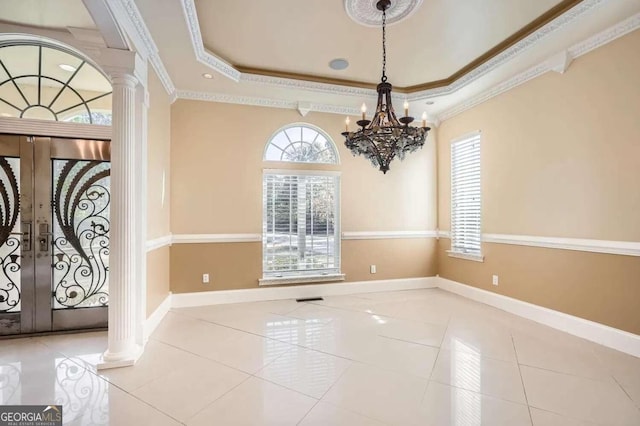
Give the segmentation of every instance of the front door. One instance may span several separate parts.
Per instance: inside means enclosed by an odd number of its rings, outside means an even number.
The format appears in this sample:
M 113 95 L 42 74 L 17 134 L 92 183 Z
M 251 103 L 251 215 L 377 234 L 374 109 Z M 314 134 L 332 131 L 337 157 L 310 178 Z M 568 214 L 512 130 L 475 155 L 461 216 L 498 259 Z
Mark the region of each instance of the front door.
M 85 140 L 9 135 L 0 135 L 0 335 L 7 335 L 107 327 L 108 289 L 110 178 L 110 142 Z

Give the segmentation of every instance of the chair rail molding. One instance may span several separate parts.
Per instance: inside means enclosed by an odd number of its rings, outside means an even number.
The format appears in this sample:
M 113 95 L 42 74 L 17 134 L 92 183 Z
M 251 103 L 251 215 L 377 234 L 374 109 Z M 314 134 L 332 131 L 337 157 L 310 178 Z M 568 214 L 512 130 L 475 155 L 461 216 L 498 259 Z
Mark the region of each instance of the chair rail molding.
M 172 244 L 183 244 L 206 243 L 231 243 L 254 242 L 259 242 L 263 239 L 261 234 L 245 233 L 240 233 L 236 234 L 174 234 L 172 240 Z
M 170 236 L 166 236 L 147 241 L 147 252 L 166 245 L 179 244 L 210 243 L 231 243 L 258 242 L 262 241 L 262 234 L 254 233 L 235 233 L 231 234 L 174 234 Z M 439 233 L 435 230 L 409 231 L 375 231 L 341 232 L 341 240 L 365 240 L 390 239 L 438 238 Z
M 146 251 L 149 252 L 159 249 L 163 247 L 172 245 L 173 237 L 171 234 L 167 235 L 150 240 L 147 240 L 146 245 Z
M 429 238 L 438 238 L 438 231 L 434 230 L 424 230 L 422 231 L 375 231 L 353 232 L 342 232 L 342 240 L 359 240 L 382 239 Z
M 547 248 L 589 252 L 620 255 L 635 256 L 640 257 L 640 242 L 620 241 L 556 237 L 546 237 L 522 235 L 502 234 L 482 234 L 482 242 Z M 450 238 L 450 232 L 441 230 L 437 233 L 440 238 Z

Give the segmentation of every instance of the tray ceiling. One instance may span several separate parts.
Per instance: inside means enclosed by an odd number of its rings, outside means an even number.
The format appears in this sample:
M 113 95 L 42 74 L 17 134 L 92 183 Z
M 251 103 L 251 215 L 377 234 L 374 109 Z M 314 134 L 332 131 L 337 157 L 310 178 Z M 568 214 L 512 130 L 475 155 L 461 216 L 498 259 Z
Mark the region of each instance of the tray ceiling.
M 246 0 L 230 0 L 218 1 L 196 0 L 195 3 L 202 37 L 205 48 L 234 65 L 238 71 L 339 83 L 328 79 L 348 80 L 345 84 L 370 88 L 379 81 L 381 64 L 381 29 L 357 24 L 347 14 L 342 0 L 280 0 L 273 2 Z M 411 16 L 387 29 L 388 54 L 388 76 L 397 88 L 417 86 L 414 90 L 437 86 L 436 82 L 449 79 L 459 71 L 479 65 L 472 62 L 477 59 L 489 59 L 493 47 L 506 47 L 519 39 L 519 31 L 539 26 L 581 1 L 579 0 L 549 0 L 527 1 L 499 0 L 467 1 L 463 0 L 429 0 L 423 2 Z M 347 69 L 340 71 L 331 70 L 328 65 L 333 58 L 345 58 L 351 64 Z

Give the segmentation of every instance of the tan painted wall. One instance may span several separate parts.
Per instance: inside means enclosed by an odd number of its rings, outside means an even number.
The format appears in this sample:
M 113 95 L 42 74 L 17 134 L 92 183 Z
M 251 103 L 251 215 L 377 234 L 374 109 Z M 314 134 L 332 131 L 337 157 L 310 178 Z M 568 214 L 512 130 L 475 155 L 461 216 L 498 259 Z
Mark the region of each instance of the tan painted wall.
M 311 113 L 302 118 L 296 111 L 205 102 L 180 100 L 173 104 L 171 111 L 171 183 L 172 187 L 171 228 L 173 234 L 202 233 L 262 233 L 262 169 L 287 167 L 282 163 L 263 163 L 262 158 L 265 145 L 273 133 L 287 124 L 305 122 L 318 126 L 330 135 L 338 147 L 341 163 L 340 167 L 323 167 L 341 170 L 341 231 L 435 230 L 436 219 L 435 196 L 436 192 L 434 142 L 431 136 L 424 149 L 411 155 L 402 163 L 395 161 L 386 176 L 375 169 L 361 157 L 355 158 L 343 146 L 344 117 L 333 114 Z M 175 245 L 171 248 L 172 292 L 255 287 L 261 275 L 261 247 L 259 243 Z M 380 241 L 346 242 L 342 246 L 343 270 L 350 281 L 369 279 L 397 278 L 435 272 L 433 243 L 411 241 L 406 243 L 385 241 L 392 247 L 418 247 L 414 250 L 401 250 L 405 255 L 403 266 L 389 262 L 380 250 Z M 211 273 L 215 285 L 204 286 L 201 282 L 201 273 Z M 378 265 L 378 275 L 369 274 L 369 264 Z
M 579 317 L 594 321 L 640 335 L 639 303 L 640 299 L 640 261 L 638 257 L 625 256 L 488 243 L 483 244 L 484 263 L 463 260 L 449 257 L 446 252 L 450 246 L 450 239 L 440 239 L 438 253 L 439 274 L 443 277 Z M 493 273 L 499 275 L 499 287 L 491 285 Z
M 174 293 L 251 288 L 258 288 L 258 280 L 262 275 L 262 243 L 258 242 L 245 243 L 183 244 L 174 244 L 171 248 L 171 289 Z M 345 240 L 342 245 L 342 271 L 346 276 L 348 282 L 386 279 L 434 276 L 436 272 L 436 239 L 390 239 L 388 240 Z M 202 273 L 210 273 L 210 285 L 201 284 Z M 377 274 L 369 274 L 369 267 L 372 263 L 377 266 Z
M 438 130 L 439 228 L 450 228 L 450 140 L 477 129 L 482 130 L 482 216 L 484 233 L 583 238 L 629 241 L 640 241 L 640 189 L 640 71 L 640 31 L 636 31 L 574 61 L 565 74 L 548 73 L 446 121 Z M 444 252 L 450 242 L 443 240 L 439 249 L 439 272 L 442 276 L 630 331 L 639 333 L 640 258 L 488 244 L 483 244 L 485 263 L 449 258 Z M 500 287 L 489 286 L 492 273 L 500 275 Z
M 167 93 L 152 68 L 149 68 L 148 85 L 150 104 L 148 111 L 148 128 L 147 177 L 148 181 L 147 206 L 147 240 L 170 235 L 170 127 L 171 123 L 170 116 L 171 105 Z M 169 246 L 164 248 L 152 251 L 147 254 L 147 315 L 151 314 L 159 305 L 169 293 L 170 266 L 169 255 Z M 163 189 L 163 173 L 165 176 Z
M 164 300 L 168 296 L 170 287 L 169 283 L 170 277 L 170 247 L 166 246 L 147 253 L 147 304 L 146 309 L 148 318 Z

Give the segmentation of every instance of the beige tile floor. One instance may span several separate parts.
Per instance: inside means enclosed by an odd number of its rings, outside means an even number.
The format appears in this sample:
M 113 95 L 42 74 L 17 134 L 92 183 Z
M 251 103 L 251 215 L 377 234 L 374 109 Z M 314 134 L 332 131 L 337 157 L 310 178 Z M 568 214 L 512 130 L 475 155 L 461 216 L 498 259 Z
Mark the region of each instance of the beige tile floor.
M 300 303 L 291 300 L 202 307 L 171 310 L 151 338 L 143 356 L 135 367 L 96 372 L 94 365 L 106 347 L 106 333 L 90 333 L 0 341 L 0 404 L 62 404 L 67 425 L 109 424 L 114 425 L 367 425 L 640 425 L 640 359 L 635 358 L 437 289 L 327 297 L 322 302 Z

